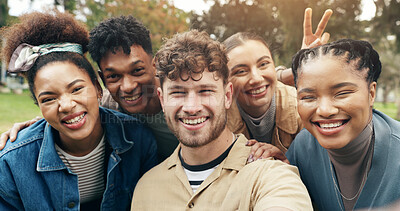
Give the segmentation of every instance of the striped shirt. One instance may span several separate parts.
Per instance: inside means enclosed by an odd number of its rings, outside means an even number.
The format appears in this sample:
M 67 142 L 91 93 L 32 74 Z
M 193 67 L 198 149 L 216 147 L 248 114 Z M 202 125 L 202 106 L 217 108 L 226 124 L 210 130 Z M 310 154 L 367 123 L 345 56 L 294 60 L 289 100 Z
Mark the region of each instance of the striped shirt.
M 179 152 L 179 158 L 186 174 L 190 185 L 193 191 L 193 193 L 195 193 L 201 184 L 206 178 L 212 174 L 212 173 L 218 166 L 228 155 L 231 149 L 237 138 L 237 136 L 234 136 L 234 141 L 228 149 L 217 158 L 210 162 L 205 164 L 199 165 L 190 165 L 184 162 L 184 161 L 181 155 L 181 152 Z
M 63 151 L 56 143 L 55 147 L 57 152 L 59 156 L 63 162 L 72 172 L 78 176 L 78 184 L 81 204 L 87 202 L 97 199 L 102 197 L 105 187 L 104 174 L 104 166 L 105 146 L 104 133 L 103 136 L 97 147 L 93 151 L 86 155 L 81 157 L 73 156 Z

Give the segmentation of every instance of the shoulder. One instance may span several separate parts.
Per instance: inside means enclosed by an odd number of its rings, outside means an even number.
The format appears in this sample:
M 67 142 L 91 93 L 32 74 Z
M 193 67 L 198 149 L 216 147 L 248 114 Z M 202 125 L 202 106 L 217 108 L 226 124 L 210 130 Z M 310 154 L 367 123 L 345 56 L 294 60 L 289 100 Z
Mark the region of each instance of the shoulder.
M 278 97 L 283 100 L 283 99 L 287 98 L 291 103 L 293 100 L 297 100 L 297 93 L 296 88 L 288 85 L 286 85 L 278 81 L 277 83 L 276 90 L 276 97 Z
M 277 127 L 281 130 L 286 132 L 286 133 L 294 135 L 298 133 L 303 127 L 300 117 L 297 110 L 297 93 L 295 88 L 287 85 L 285 85 L 278 81 L 275 94 L 276 114 L 276 121 Z
M 261 159 L 245 166 L 239 173 L 237 177 L 241 181 L 235 181 L 234 188 L 239 183 L 243 192 L 247 187 L 251 187 L 255 199 L 255 206 L 256 208 L 280 206 L 295 210 L 301 208 L 301 210 L 309 210 L 311 206 L 310 199 L 306 188 L 300 179 L 299 172 L 296 166 L 290 165 L 277 160 L 265 159 Z
M 287 152 L 286 151 L 286 155 L 292 165 L 296 160 L 303 158 L 306 158 L 310 153 L 313 154 L 320 150 L 322 148 L 319 144 L 317 140 L 315 138 L 310 132 L 305 129 L 302 129 L 297 135 L 294 140 L 291 144 Z
M 283 173 L 288 172 L 290 172 L 290 174 L 298 175 L 298 171 L 296 166 L 290 165 L 278 160 L 273 160 L 273 158 L 270 158 L 266 159 L 261 159 L 253 162 L 246 165 L 240 170 L 241 174 L 246 173 L 248 173 L 254 175 L 270 175 L 267 177 L 279 177 L 280 173 L 276 173 L 279 172 Z
M 373 114 L 374 118 L 373 117 L 374 125 L 374 126 L 380 129 L 384 130 L 384 129 L 388 130 L 391 135 L 397 137 L 399 140 L 400 138 L 400 122 L 396 120 L 395 120 L 383 113 L 377 110 L 373 110 Z
M 174 177 L 174 174 L 175 170 L 171 170 L 171 168 L 169 168 L 168 164 L 170 157 L 169 157 L 161 163 L 155 166 L 146 172 L 139 180 L 135 188 L 134 194 L 138 196 L 138 195 L 145 196 L 151 194 L 162 186 L 166 186 L 167 184 L 171 183 Z
M 18 132 L 17 138 L 13 143 L 8 140 L 4 149 L 0 151 L 0 157 L 2 157 L 11 152 L 21 148 L 44 138 L 44 131 L 46 127 L 47 122 L 43 119 L 42 119 L 28 127 Z

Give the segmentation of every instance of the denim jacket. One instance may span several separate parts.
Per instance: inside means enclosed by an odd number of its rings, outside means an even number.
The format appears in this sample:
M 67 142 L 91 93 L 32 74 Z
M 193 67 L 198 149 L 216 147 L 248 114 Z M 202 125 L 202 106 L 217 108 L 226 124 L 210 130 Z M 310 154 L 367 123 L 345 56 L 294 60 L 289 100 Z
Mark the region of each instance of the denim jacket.
M 5 148 L 0 153 L 0 210 L 79 210 L 80 204 L 77 175 L 71 172 L 62 161 L 55 150 L 54 138 L 56 131 L 43 119 L 19 132 L 17 140 L 12 143 L 8 142 Z M 140 123 L 134 118 L 124 114 L 100 107 L 100 115 L 107 142 L 105 160 L 105 189 L 101 203 L 101 210 L 129 210 L 133 191 L 138 180 L 145 172 L 157 164 L 157 147 L 151 131 Z

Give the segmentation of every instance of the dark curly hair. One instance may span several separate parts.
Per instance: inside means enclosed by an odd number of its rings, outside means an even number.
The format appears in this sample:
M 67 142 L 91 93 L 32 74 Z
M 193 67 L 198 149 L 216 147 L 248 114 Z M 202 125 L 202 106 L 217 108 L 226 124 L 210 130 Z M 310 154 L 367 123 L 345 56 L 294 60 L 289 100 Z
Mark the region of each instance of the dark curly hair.
M 0 33 L 5 39 L 5 44 L 4 42 L 2 53 L 8 64 L 14 51 L 20 44 L 25 43 L 35 46 L 53 43 L 67 42 L 76 43 L 82 45 L 83 53 L 87 52 L 87 45 L 89 41 L 89 34 L 84 24 L 78 21 L 69 13 L 63 13 L 56 11 L 44 13 L 38 12 L 34 12 L 20 16 L 20 22 L 9 27 L 2 29 Z M 31 68 L 25 73 L 34 102 L 37 104 L 37 100 L 34 94 L 34 81 L 36 74 L 41 68 L 50 63 L 57 62 L 70 62 L 78 67 L 88 73 L 94 85 L 97 80 L 97 76 L 91 65 L 83 55 L 71 52 L 52 52 L 39 57 Z
M 88 46 L 89 52 L 94 61 L 100 66 L 100 61 L 103 56 L 110 50 L 114 53 L 120 47 L 122 48 L 125 54 L 129 55 L 131 52 L 130 47 L 133 45 L 138 45 L 142 47 L 147 54 L 153 55 L 152 51 L 152 47 L 149 30 L 137 19 L 131 16 L 122 16 L 118 17 L 114 17 L 101 22 L 101 23 L 90 31 L 90 41 Z
M 379 58 L 379 54 L 375 51 L 370 43 L 366 41 L 347 39 L 342 39 L 337 41 L 326 44 L 315 48 L 309 49 L 303 49 L 296 53 L 292 60 L 292 70 L 296 87 L 297 87 L 298 74 L 304 64 L 323 55 L 328 55 L 340 57 L 344 57 L 349 64 L 352 60 L 356 62 L 355 64 L 358 71 L 363 71 L 368 68 L 366 79 L 367 83 L 376 82 L 380 75 L 382 66 Z
M 227 61 L 228 61 L 225 49 L 222 44 L 210 38 L 206 32 L 200 32 L 196 30 L 192 30 L 181 34 L 177 34 L 172 38 L 167 40 L 155 56 L 155 62 L 158 76 L 162 85 L 166 76 L 169 80 L 175 80 L 179 78 L 184 81 L 191 79 L 197 81 L 201 79 L 203 71 L 207 68 L 211 72 L 216 72 L 218 77 L 223 79 L 223 83 L 226 84 L 228 80 L 229 70 L 228 72 Z

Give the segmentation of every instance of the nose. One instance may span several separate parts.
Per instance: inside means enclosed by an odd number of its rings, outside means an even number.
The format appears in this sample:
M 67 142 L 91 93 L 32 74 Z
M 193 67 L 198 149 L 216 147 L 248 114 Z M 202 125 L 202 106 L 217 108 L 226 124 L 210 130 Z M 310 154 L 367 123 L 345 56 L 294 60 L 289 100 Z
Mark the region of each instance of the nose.
M 263 78 L 261 70 L 260 70 L 255 66 L 254 65 L 251 69 L 251 75 L 250 75 L 251 77 L 249 81 L 250 85 L 261 83 L 264 79 Z
M 65 112 L 63 113 L 69 112 L 75 107 L 77 103 L 76 102 L 73 98 L 72 100 L 72 96 L 63 96 L 58 100 L 59 106 L 59 112 Z
M 339 110 L 334 104 L 331 99 L 323 98 L 319 100 L 318 105 L 316 112 L 319 115 L 323 117 L 330 117 L 334 115 L 338 114 Z
M 124 92 L 125 93 L 131 93 L 135 90 L 138 85 L 138 83 L 131 77 L 124 77 L 122 81 L 122 84 L 120 86 L 120 90 Z
M 185 98 L 184 103 L 182 109 L 182 111 L 190 115 L 194 115 L 201 111 L 201 99 L 194 93 L 188 93 L 188 94 Z

